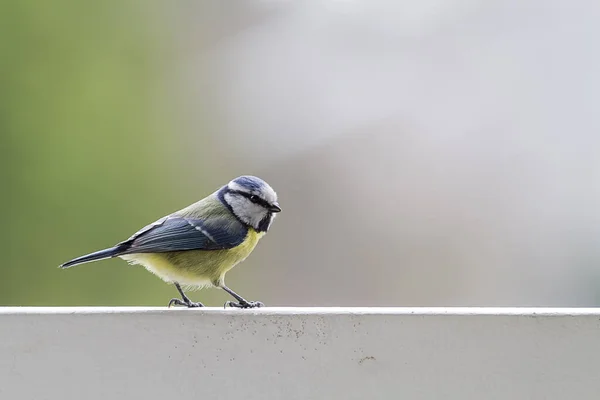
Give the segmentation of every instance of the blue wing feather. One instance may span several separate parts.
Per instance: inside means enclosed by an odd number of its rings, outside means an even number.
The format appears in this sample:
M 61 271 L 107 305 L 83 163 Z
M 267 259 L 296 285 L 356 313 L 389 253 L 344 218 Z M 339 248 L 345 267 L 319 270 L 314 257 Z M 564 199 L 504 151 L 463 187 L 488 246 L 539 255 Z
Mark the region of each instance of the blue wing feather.
M 227 219 L 222 217 L 215 217 L 203 220 L 178 216 L 170 216 L 145 227 L 125 242 L 128 246 L 126 253 L 155 253 L 190 250 L 219 250 L 232 248 L 237 246 L 243 242 L 247 234 L 247 228 L 236 220 Z

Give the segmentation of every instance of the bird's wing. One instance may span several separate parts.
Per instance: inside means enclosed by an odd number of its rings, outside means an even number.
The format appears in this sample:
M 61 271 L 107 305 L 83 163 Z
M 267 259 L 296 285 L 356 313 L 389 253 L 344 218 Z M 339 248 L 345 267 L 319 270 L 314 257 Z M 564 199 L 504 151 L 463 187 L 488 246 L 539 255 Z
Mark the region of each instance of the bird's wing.
M 173 215 L 161 219 L 143 228 L 126 241 L 121 244 L 127 246 L 123 254 L 144 253 L 156 253 L 189 250 L 217 250 L 233 248 L 243 242 L 247 234 L 247 228 L 237 221 L 221 217 L 215 217 L 207 219 L 190 218 Z

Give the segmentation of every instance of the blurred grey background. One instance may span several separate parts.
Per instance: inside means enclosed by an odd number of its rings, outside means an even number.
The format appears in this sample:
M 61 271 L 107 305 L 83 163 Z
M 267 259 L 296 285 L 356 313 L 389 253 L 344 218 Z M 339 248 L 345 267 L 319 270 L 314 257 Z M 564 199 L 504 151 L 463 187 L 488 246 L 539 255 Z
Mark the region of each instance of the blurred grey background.
M 141 269 L 113 259 L 60 272 L 55 266 L 73 257 L 114 244 L 145 225 L 208 194 L 237 175 L 255 173 L 278 190 L 283 211 L 248 261 L 227 274 L 228 285 L 248 298 L 276 306 L 594 306 L 600 304 L 600 176 L 598 103 L 600 99 L 599 3 L 590 1 L 360 1 L 297 2 L 272 0 L 236 2 L 207 1 L 149 2 L 2 2 L 0 44 L 5 49 L 0 82 L 0 133 L 5 151 L 2 163 L 5 263 L 1 268 L 0 303 L 8 305 L 165 305 L 177 291 Z M 191 297 L 217 306 L 228 298 L 220 290 L 193 292 Z

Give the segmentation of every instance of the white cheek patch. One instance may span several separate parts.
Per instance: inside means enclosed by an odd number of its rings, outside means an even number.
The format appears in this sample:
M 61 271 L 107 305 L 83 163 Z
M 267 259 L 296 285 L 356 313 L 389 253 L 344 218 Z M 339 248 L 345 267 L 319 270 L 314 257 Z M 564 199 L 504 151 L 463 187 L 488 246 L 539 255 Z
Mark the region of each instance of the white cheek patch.
M 243 222 L 255 228 L 259 226 L 260 221 L 267 215 L 268 211 L 261 206 L 250 201 L 244 197 L 239 195 L 233 195 L 227 192 L 224 197 L 226 202 L 230 205 L 234 214 Z

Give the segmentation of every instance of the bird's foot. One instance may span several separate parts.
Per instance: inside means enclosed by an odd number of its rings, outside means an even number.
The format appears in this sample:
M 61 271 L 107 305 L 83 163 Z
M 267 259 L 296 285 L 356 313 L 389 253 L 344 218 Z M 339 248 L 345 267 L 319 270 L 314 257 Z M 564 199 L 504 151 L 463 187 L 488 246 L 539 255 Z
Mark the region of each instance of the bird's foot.
M 178 298 L 174 298 L 172 299 L 171 299 L 168 305 L 169 308 L 174 305 L 180 306 L 184 306 L 190 308 L 204 307 L 203 303 L 197 302 L 192 302 L 188 300 L 187 302 Z
M 238 302 L 228 301 L 224 304 L 224 307 L 230 307 L 247 309 L 248 308 L 256 308 L 265 307 L 264 303 L 263 303 L 259 301 L 242 301 Z

